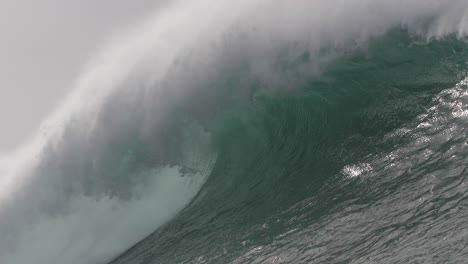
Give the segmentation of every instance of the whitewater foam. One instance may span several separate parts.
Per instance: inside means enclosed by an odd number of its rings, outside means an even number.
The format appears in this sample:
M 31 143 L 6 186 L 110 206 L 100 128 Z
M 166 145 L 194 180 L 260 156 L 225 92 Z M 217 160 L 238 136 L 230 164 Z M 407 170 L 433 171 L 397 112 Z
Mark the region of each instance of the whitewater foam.
M 21 235 L 16 242 L 18 246 L 1 257 L 11 263 L 23 264 L 30 263 L 99 263 L 103 260 L 108 260 L 113 258 L 133 244 L 138 242 L 172 217 L 192 199 L 206 179 L 206 175 L 192 175 L 183 177 L 179 167 L 165 167 L 144 172 L 152 175 L 151 180 L 143 186 L 133 186 L 138 189 L 138 198 L 123 200 L 107 196 L 98 197 L 76 196 L 69 201 L 68 213 L 52 217 L 45 215 L 36 218 L 32 227 L 24 226 Z

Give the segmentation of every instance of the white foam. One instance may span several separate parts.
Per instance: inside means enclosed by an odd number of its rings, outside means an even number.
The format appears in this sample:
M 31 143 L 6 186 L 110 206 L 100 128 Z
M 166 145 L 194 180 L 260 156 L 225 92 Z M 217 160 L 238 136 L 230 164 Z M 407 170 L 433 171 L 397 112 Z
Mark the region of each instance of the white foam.
M 31 226 L 24 229 L 15 248 L 0 258 L 8 263 L 22 264 L 35 263 L 65 263 L 69 264 L 92 263 L 99 263 L 113 258 L 133 244 L 138 242 L 172 217 L 191 200 L 206 179 L 206 175 L 194 175 L 182 177 L 178 167 L 167 167 L 144 172 L 154 174 L 151 181 L 146 182 L 144 186 L 134 186 L 138 189 L 139 197 L 131 200 L 123 200 L 107 196 L 99 197 L 77 196 L 72 198 L 69 203 L 70 213 L 54 217 L 42 216 Z

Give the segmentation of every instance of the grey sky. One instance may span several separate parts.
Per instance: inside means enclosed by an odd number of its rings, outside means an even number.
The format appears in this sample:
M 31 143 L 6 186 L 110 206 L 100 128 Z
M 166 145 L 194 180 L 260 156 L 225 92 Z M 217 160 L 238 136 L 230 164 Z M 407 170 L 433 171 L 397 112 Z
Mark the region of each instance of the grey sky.
M 116 33 L 136 23 L 154 10 L 161 1 L 151 0 L 46 0 L 37 1 L 33 0 L 0 0 L 0 153 L 6 153 L 17 147 L 36 132 L 41 121 L 55 108 L 57 104 L 70 90 L 72 83 L 79 75 L 83 66 L 90 57 L 111 34 Z

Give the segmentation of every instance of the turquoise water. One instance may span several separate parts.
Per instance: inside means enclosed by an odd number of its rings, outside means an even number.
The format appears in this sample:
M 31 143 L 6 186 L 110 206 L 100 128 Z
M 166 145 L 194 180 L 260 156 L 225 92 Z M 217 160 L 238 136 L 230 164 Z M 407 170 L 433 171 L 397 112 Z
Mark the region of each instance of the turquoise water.
M 249 79 L 250 93 L 244 96 L 241 104 L 228 100 L 233 106 L 216 113 L 206 124 L 213 137 L 212 145 L 220 155 L 209 178 L 193 201 L 173 219 L 113 262 L 118 263 L 461 263 L 468 258 L 466 225 L 468 188 L 465 184 L 468 145 L 467 141 L 468 89 L 468 45 L 452 37 L 423 43 L 403 30 L 396 30 L 372 41 L 366 49 L 353 51 L 329 63 L 320 76 L 296 79 L 290 75 L 311 62 L 309 54 L 301 54 L 293 64 L 282 64 L 281 54 L 278 59 L 278 66 L 292 81 L 283 85 L 294 85 L 294 89 L 283 88 L 280 93 L 259 94 L 256 79 L 240 70 L 223 72 L 214 85 L 226 85 L 226 90 L 242 90 L 245 85 L 230 78 Z

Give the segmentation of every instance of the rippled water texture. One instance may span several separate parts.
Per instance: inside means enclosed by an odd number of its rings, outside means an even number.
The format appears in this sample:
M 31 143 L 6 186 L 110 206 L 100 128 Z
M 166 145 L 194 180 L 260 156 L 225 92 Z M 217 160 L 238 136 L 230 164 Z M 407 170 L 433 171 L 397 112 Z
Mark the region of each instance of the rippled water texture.
M 419 47 L 408 46 L 405 37 L 390 34 L 390 40 L 380 41 L 364 55 L 354 55 L 332 65 L 329 73 L 332 77 L 306 84 L 302 94 L 276 97 L 260 96 L 252 102 L 247 114 L 231 115 L 222 124 L 232 130 L 224 140 L 223 150 L 211 177 L 195 201 L 175 219 L 113 263 L 430 263 L 463 263 L 467 258 L 467 200 L 466 171 L 468 144 L 466 127 L 468 120 L 468 81 L 460 76 L 466 75 L 466 46 L 448 42 L 437 42 Z

